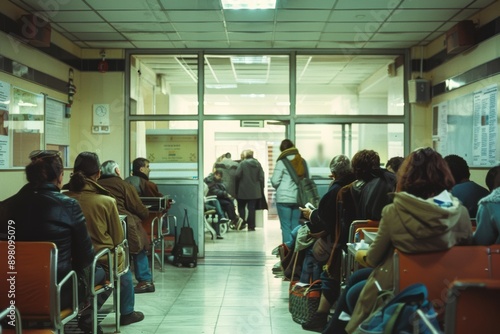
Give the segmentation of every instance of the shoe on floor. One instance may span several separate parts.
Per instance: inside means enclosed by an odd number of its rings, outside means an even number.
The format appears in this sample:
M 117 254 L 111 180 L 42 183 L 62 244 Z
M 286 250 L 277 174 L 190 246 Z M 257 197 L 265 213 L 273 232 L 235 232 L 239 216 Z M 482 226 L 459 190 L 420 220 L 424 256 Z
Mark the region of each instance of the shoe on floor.
M 255 227 L 248 227 L 248 231 L 255 231 Z
M 85 314 L 81 316 L 80 316 L 78 320 L 78 326 L 83 333 L 88 334 L 93 334 L 92 318 L 92 314 Z M 104 333 L 100 325 L 98 323 L 97 328 L 97 334 L 102 334 Z
M 216 239 L 220 240 L 225 239 L 221 236 L 220 235 L 216 236 Z
M 136 293 L 144 293 L 155 292 L 155 288 L 154 283 L 150 282 L 140 282 L 135 286 L 134 291 Z
M 124 326 L 127 325 L 138 322 L 142 321 L 144 318 L 144 314 L 141 312 L 137 312 L 135 311 L 131 313 L 126 315 L 121 315 L 120 318 L 120 325 Z
M 302 324 L 302 328 L 305 330 L 315 331 L 320 332 L 322 332 L 328 321 L 328 313 L 325 313 L 315 312 L 311 318 L 308 322 Z
M 241 230 L 245 228 L 246 226 L 246 222 L 241 218 L 240 218 L 237 223 L 236 226 L 237 230 Z

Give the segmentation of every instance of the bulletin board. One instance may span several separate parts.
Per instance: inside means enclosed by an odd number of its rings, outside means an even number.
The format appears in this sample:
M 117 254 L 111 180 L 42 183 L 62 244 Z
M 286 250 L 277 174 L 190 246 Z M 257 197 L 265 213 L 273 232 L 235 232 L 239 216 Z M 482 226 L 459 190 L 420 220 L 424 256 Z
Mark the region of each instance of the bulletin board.
M 464 158 L 470 167 L 491 167 L 500 164 L 500 153 L 496 146 L 500 141 L 499 131 L 498 96 L 498 85 L 494 84 L 459 97 L 433 106 L 433 138 L 434 148 L 444 156 L 451 154 L 455 154 Z

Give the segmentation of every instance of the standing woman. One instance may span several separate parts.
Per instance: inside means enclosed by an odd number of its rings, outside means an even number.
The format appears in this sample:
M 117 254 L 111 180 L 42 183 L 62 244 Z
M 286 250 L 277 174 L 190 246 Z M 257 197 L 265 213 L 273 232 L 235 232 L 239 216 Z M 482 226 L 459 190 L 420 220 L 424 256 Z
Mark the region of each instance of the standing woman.
M 277 210 L 282 232 L 282 244 L 291 241 L 291 233 L 294 228 L 298 226 L 301 213 L 297 200 L 298 191 L 297 186 L 289 172 L 283 160 L 288 159 L 299 179 L 309 176 L 307 163 L 301 156 L 291 140 L 286 139 L 281 142 L 280 147 L 281 153 L 277 160 L 276 165 L 271 180 L 271 184 L 276 190 L 276 196 Z
M 238 167 L 235 175 L 237 182 L 237 199 L 239 216 L 242 218 L 246 216 L 246 222 L 241 222 L 237 225 L 238 230 L 243 230 L 248 223 L 248 231 L 255 231 L 255 217 L 257 201 L 263 197 L 264 181 L 264 172 L 259 161 L 253 157 L 254 153 L 253 151 L 248 149 L 243 151 L 241 154 L 242 160 Z M 245 215 L 245 210 L 248 210 L 248 216 Z

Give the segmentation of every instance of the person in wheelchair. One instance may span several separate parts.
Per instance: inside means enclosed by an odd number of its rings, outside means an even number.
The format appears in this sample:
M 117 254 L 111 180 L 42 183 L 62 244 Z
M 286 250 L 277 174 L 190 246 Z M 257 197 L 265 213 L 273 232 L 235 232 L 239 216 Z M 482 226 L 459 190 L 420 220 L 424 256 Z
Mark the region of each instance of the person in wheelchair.
M 216 196 L 218 202 L 223 212 L 224 213 L 222 217 L 224 218 L 226 213 L 230 221 L 230 226 L 236 226 L 241 219 L 236 213 L 234 203 L 234 199 L 232 195 L 227 191 L 226 187 L 222 181 L 223 176 L 223 172 L 218 169 L 211 173 L 203 180 L 208 187 L 208 191 L 207 196 Z M 212 204 L 216 206 L 218 204 Z

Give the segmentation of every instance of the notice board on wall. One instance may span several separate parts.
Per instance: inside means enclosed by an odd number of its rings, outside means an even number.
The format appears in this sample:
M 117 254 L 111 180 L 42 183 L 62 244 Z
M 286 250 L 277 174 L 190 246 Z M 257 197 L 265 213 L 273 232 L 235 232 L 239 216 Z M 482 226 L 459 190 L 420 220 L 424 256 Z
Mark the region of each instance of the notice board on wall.
M 433 106 L 433 138 L 434 148 L 444 156 L 451 154 L 455 154 L 464 158 L 470 167 L 491 167 L 500 164 L 500 153 L 497 149 L 497 145 L 500 141 L 499 133 L 498 96 L 498 85 L 494 84 L 459 97 Z

